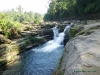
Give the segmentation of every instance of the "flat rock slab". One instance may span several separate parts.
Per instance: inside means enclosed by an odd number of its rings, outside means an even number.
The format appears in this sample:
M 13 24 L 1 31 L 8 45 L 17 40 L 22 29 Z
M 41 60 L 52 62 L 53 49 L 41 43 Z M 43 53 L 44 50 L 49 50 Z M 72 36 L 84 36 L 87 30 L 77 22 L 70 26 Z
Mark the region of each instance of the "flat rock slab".
M 65 75 L 100 75 L 100 30 L 98 30 L 100 29 L 96 30 L 92 33 L 91 34 L 86 36 L 80 35 L 72 39 L 67 43 L 65 47 L 66 49 L 63 55 L 63 59 L 61 65 L 61 67 L 59 71 L 65 71 L 64 74 Z M 92 26 L 99 25 L 99 23 L 98 23 L 94 24 L 96 25 L 84 26 L 87 28 L 94 27 Z

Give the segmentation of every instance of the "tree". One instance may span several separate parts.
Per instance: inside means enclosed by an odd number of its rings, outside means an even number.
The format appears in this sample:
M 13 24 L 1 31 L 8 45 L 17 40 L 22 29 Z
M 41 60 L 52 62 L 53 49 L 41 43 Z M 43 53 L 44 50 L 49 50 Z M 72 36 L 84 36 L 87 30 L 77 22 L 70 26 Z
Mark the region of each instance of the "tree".
M 23 11 L 23 8 L 20 6 L 22 5 L 20 5 L 16 8 L 21 15 Z
M 47 12 L 44 17 L 44 20 L 54 20 L 68 17 L 75 16 L 80 16 L 93 13 L 100 12 L 100 0 L 52 0 L 50 4 L 49 3 L 49 8 Z

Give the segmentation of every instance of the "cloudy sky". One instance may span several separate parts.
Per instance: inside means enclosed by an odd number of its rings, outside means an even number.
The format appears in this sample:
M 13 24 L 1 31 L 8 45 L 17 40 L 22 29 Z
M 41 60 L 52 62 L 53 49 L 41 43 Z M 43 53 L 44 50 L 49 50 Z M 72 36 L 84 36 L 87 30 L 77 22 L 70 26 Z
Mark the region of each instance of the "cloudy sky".
M 13 8 L 14 8 L 14 9 L 20 5 L 21 5 L 24 11 L 30 11 L 37 12 L 43 14 L 47 12 L 48 4 L 49 4 L 49 0 L 1 0 L 0 3 L 0 11 L 4 11 L 9 10 Z

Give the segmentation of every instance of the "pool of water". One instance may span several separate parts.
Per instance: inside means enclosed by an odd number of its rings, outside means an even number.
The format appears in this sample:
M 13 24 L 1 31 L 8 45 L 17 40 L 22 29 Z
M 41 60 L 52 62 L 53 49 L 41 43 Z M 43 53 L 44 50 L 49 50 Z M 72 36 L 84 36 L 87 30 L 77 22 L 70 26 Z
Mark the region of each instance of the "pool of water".
M 17 59 L 17 61 L 13 63 L 13 65 L 9 67 L 8 68 L 3 74 L 4 75 L 52 75 L 52 74 L 54 70 L 57 66 L 58 61 L 59 59 L 62 55 L 64 48 L 64 46 L 63 45 L 59 45 L 52 42 L 54 41 L 50 41 L 46 43 L 41 46 L 34 48 L 29 51 L 22 54 L 21 54 L 19 59 Z

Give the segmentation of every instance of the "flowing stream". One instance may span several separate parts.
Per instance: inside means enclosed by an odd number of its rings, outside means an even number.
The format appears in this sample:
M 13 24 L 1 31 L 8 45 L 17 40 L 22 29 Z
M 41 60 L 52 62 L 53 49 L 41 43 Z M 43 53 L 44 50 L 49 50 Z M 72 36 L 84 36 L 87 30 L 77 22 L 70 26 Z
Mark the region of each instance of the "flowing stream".
M 64 39 L 65 33 L 64 35 L 65 29 L 64 32 L 60 33 L 59 33 L 56 25 L 53 29 L 52 27 L 54 34 L 54 39 L 47 42 L 41 46 L 31 49 L 31 50 L 20 55 L 20 58 L 11 66 L 2 74 L 5 75 L 52 75 L 52 73 L 57 66 L 58 61 L 62 54 L 64 49 L 64 45 L 62 45 L 62 43 Z M 65 28 L 69 29 L 68 28 L 67 25 Z

